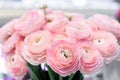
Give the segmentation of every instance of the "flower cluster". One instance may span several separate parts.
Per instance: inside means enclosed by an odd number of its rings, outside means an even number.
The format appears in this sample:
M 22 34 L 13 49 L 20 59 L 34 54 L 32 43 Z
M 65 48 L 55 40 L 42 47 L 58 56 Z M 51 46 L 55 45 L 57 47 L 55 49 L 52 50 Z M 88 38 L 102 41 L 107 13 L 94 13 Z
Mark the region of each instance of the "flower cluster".
M 103 65 L 105 63 L 109 63 L 114 60 L 120 57 L 119 54 L 120 47 L 118 41 L 120 38 L 120 24 L 115 20 L 106 15 L 98 14 L 96 14 L 91 17 L 87 19 L 81 14 L 75 13 L 66 13 L 62 11 L 53 10 L 47 9 L 43 9 L 45 10 L 34 10 L 30 11 L 19 18 L 11 21 L 2 27 L 0 29 L 0 41 L 2 45 L 2 55 L 4 56 L 5 60 L 5 65 L 7 70 L 11 76 L 17 79 L 22 79 L 25 74 L 26 68 L 27 70 L 27 66 L 26 62 L 28 62 L 33 65 L 39 65 L 43 63 L 44 63 L 48 64 L 51 68 L 51 69 L 57 73 L 62 76 L 67 76 L 79 70 L 80 71 L 84 74 L 91 74 L 99 71 Z

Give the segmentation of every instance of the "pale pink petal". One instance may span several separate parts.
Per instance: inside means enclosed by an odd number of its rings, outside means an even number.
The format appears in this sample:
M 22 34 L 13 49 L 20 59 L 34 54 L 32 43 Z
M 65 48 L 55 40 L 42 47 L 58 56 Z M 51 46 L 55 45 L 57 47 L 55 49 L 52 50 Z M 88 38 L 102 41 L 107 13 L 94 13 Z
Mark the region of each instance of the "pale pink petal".
M 68 39 L 66 34 L 64 33 L 53 33 L 54 40 L 67 40 Z
M 3 43 L 2 48 L 2 53 L 7 53 L 11 51 L 11 50 L 15 48 L 15 46 L 20 39 L 21 37 L 16 33 L 15 33 L 10 37 L 9 38 L 9 39 Z
M 0 28 L 0 42 L 2 43 L 6 41 L 15 31 L 15 29 L 14 29 L 17 19 L 14 19 L 12 20 Z
M 46 22 L 45 19 L 45 15 L 43 11 L 41 10 L 33 10 L 25 14 L 21 17 L 20 17 L 15 26 L 15 28 L 18 33 L 19 34 L 23 36 L 25 36 L 31 33 L 32 32 L 42 28 L 42 27 L 45 23 Z
M 85 18 L 83 14 L 81 13 L 68 13 L 70 12 L 66 13 L 68 12 L 65 13 L 66 15 L 69 19 L 69 20 L 73 22 L 73 21 L 77 22 L 75 21 L 80 21 L 85 20 Z
M 26 61 L 33 65 L 40 65 L 40 64 L 45 62 L 46 60 L 46 51 L 44 51 L 40 53 L 34 53 L 30 52 L 26 46 L 23 46 L 23 48 L 21 54 Z
M 88 19 L 87 21 L 86 19 L 86 24 L 88 24 L 91 28 L 93 32 L 93 33 L 97 31 L 98 31 L 98 27 L 97 26 L 93 21 Z

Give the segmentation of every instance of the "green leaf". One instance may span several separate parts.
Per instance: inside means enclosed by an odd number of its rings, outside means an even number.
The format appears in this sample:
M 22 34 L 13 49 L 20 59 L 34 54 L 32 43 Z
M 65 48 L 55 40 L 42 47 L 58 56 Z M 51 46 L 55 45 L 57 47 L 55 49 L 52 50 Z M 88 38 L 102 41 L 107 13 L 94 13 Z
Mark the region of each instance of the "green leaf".
M 37 76 L 35 74 L 31 69 L 29 69 L 31 78 L 34 80 L 39 80 Z

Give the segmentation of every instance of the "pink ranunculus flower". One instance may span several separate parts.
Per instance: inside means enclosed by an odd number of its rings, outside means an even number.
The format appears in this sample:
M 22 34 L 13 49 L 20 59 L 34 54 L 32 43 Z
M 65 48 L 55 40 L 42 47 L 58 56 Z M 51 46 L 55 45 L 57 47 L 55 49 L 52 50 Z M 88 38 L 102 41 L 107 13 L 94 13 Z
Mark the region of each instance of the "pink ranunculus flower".
M 85 20 L 85 18 L 83 14 L 79 13 L 80 14 L 76 13 L 65 13 L 65 14 L 69 19 L 69 20 L 73 22 L 73 21 L 77 22 L 75 21 L 80 21 Z
M 67 40 L 68 38 L 66 34 L 64 33 L 53 33 L 53 39 L 56 40 Z
M 86 24 L 88 24 L 91 28 L 93 33 L 97 31 L 98 31 L 98 27 L 97 26 L 93 21 L 88 19 L 87 21 L 86 19 Z
M 71 74 L 76 72 L 77 71 L 79 66 L 78 53 L 76 49 L 77 49 L 75 45 L 76 44 L 71 43 L 70 41 L 64 40 L 57 40 L 55 41 L 51 44 L 47 50 L 46 58 L 47 62 L 47 63 L 52 69 L 53 70 L 57 73 L 62 76 L 67 76 Z
M 22 56 L 22 53 L 21 55 L 24 43 L 24 38 L 20 38 L 22 39 L 18 39 L 20 40 L 16 43 L 15 47 L 16 53 L 17 53 Z
M 68 22 L 68 19 L 64 17 L 65 18 L 62 17 L 60 18 L 59 18 L 47 23 L 44 27 L 44 31 L 45 30 L 49 31 L 53 33 L 60 32 L 64 32 L 65 30 L 65 28 Z
M 9 75 L 17 80 L 22 80 L 22 79 L 26 73 L 27 65 L 25 61 L 19 54 L 15 53 L 15 51 L 12 51 L 6 55 L 5 58 L 5 62 L 6 70 L 8 71 Z
M 13 33 L 15 34 L 11 35 L 11 37 L 7 38 L 9 39 L 5 41 L 2 46 L 2 53 L 5 54 L 9 52 L 11 52 L 11 49 L 12 51 L 15 47 L 15 46 L 21 38 L 17 33 Z
M 13 20 L 9 22 L 2 27 L 0 29 L 0 42 L 2 43 L 6 41 L 15 31 L 15 29 L 14 28 L 17 21 L 17 19 L 13 19 Z
M 53 10 L 48 13 L 47 11 L 46 17 L 45 15 L 47 22 L 48 20 L 48 22 L 56 19 L 60 17 L 65 17 L 65 15 L 63 11 L 58 11 L 60 10 L 56 11 L 58 10 L 54 11 Z
M 76 43 L 76 39 L 72 38 L 70 38 L 66 35 L 65 31 L 64 33 L 53 33 L 53 38 L 54 42 L 56 40 L 67 40 L 73 42 L 71 43 Z
M 26 36 L 24 42 L 24 44 L 22 52 L 22 56 L 30 63 L 34 65 L 38 65 L 44 62 L 45 62 L 46 56 L 46 51 L 47 47 L 51 44 L 52 40 L 53 40 L 52 35 L 50 32 L 46 31 L 38 31 L 33 33 L 32 33 Z
M 103 59 L 102 55 L 101 54 L 97 48 L 91 43 L 89 41 L 87 42 L 83 42 L 78 44 L 78 51 L 80 55 L 81 53 L 80 64 L 81 64 L 79 70 L 84 74 L 92 74 L 100 71 L 102 67 L 104 62 Z
M 78 21 L 74 22 L 70 22 L 67 26 L 66 29 L 66 33 L 68 37 L 73 38 L 77 40 L 80 40 L 87 39 L 91 38 L 92 31 L 91 27 L 84 22 L 78 22 L 80 21 L 76 22 Z
M 71 21 L 80 21 L 85 19 L 83 14 L 75 14 L 71 15 Z
M 47 9 L 44 9 L 44 11 L 46 15 L 52 13 L 53 11 L 53 10 L 49 8 L 45 8 Z
M 52 15 L 56 15 L 56 17 L 59 16 L 65 16 L 65 13 L 63 11 L 59 10 L 53 10 L 52 13 Z
M 118 56 L 119 52 L 118 53 L 119 49 L 119 45 L 118 45 L 116 37 L 111 33 L 109 32 L 101 31 L 97 31 L 99 32 L 95 32 L 93 36 L 93 39 L 92 40 L 94 45 L 98 48 L 102 55 L 105 59 L 106 64 L 107 63 L 110 63 L 112 61 Z
M 120 38 L 120 26 L 119 22 L 114 19 L 113 19 L 110 17 L 106 15 L 98 14 L 97 14 L 92 17 L 91 18 L 92 21 L 97 25 L 98 29 L 110 32 L 114 34 L 117 38 Z M 101 19 L 102 19 L 102 20 L 101 21 Z
M 66 17 L 61 13 L 52 13 L 47 15 L 46 16 L 46 20 L 48 21 L 47 24 L 42 28 L 45 30 L 49 31 L 53 33 L 60 32 L 64 32 L 67 24 L 68 24 L 68 20 L 67 17 Z
M 33 10 L 25 14 L 21 17 L 20 17 L 15 26 L 15 28 L 18 33 L 19 34 L 23 36 L 25 36 L 33 32 L 34 31 L 35 31 L 42 28 L 42 27 L 45 23 L 46 22 L 45 17 L 44 11 L 42 10 Z

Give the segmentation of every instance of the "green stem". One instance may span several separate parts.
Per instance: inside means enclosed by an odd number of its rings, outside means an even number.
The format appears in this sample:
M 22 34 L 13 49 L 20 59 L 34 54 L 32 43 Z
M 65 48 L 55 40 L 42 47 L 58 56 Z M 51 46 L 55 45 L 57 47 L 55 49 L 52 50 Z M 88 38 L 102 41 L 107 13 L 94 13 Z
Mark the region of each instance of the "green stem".
M 83 75 L 82 75 L 79 80 L 83 80 L 84 79 Z
M 59 76 L 59 80 L 63 80 L 63 77 Z
M 74 74 L 73 74 L 69 76 L 68 80 L 72 80 L 74 76 Z
M 42 80 L 43 79 L 40 67 L 38 66 L 34 66 L 29 63 L 28 62 L 28 66 L 30 73 L 30 75 L 33 80 Z M 41 75 L 41 76 L 40 77 L 40 75 Z
M 47 65 L 49 77 L 50 77 L 50 80 L 55 80 L 55 78 L 54 73 L 48 65 Z
M 80 71 L 77 71 L 74 75 L 72 79 L 75 80 L 84 80 L 84 77 Z

